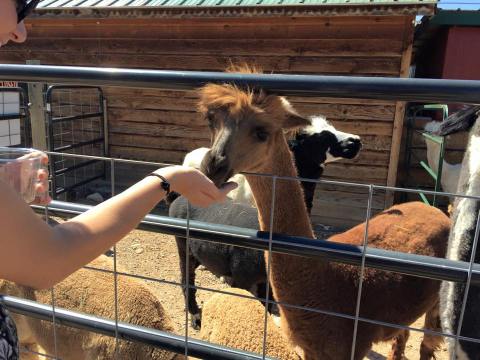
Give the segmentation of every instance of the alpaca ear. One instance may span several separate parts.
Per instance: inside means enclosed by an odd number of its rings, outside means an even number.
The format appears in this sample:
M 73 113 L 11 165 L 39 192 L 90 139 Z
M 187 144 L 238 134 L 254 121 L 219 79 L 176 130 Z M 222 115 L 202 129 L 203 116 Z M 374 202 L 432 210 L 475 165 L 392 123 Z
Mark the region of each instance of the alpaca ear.
M 285 130 L 291 130 L 297 128 L 302 128 L 311 125 L 311 120 L 298 114 L 293 108 L 289 101 L 284 98 L 280 97 L 281 102 L 283 107 L 287 114 L 282 127 Z
M 302 116 L 294 113 L 289 113 L 284 123 L 283 128 L 285 130 L 291 130 L 297 128 L 303 128 L 308 126 L 312 124 L 311 123 L 309 119 Z

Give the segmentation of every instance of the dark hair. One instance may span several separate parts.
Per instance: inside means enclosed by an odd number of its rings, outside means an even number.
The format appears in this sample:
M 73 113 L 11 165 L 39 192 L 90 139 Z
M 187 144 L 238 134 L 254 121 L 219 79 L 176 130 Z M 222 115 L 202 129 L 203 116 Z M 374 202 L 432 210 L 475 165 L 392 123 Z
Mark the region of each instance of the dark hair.
M 33 11 L 40 1 L 41 0 L 16 0 L 17 24 L 23 20 Z

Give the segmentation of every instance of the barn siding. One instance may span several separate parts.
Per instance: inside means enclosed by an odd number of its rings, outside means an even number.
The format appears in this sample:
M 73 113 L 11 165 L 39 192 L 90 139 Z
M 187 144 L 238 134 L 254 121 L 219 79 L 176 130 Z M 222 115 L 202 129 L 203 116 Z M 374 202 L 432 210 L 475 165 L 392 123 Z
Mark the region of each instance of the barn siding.
M 100 20 L 76 19 L 35 19 L 28 25 L 30 37 L 28 44 L 7 46 L 0 55 L 2 62 L 22 63 L 27 59 L 37 59 L 46 64 L 221 71 L 232 61 L 249 61 L 260 65 L 267 72 L 309 74 L 386 76 L 399 77 L 402 73 L 402 58 L 410 44 L 413 27 L 411 17 L 391 16 L 347 16 L 341 17 L 296 18 L 205 19 L 161 20 L 104 19 Z M 105 88 L 108 105 L 111 156 L 176 163 L 181 162 L 186 152 L 209 144 L 208 130 L 196 113 L 196 100 L 194 92 L 112 88 Z M 306 115 L 323 114 L 339 129 L 358 134 L 363 137 L 364 147 L 358 159 L 328 165 L 325 178 L 386 185 L 391 158 L 392 136 L 397 103 L 384 101 L 290 97 L 291 101 L 299 112 Z M 347 189 L 323 186 L 317 193 L 313 213 L 313 220 L 335 225 L 349 226 L 364 220 L 367 194 L 359 189 Z M 384 194 L 375 194 L 374 208 L 381 209 L 384 205 Z

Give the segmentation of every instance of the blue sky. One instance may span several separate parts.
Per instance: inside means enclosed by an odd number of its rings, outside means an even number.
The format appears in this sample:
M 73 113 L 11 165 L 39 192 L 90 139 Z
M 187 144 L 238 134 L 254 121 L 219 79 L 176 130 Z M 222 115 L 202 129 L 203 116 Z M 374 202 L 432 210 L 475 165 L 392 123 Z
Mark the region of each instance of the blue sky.
M 480 8 L 480 0 L 440 0 L 438 3 L 438 7 L 442 9 L 455 9 L 455 10 L 459 8 L 463 10 L 479 10 Z

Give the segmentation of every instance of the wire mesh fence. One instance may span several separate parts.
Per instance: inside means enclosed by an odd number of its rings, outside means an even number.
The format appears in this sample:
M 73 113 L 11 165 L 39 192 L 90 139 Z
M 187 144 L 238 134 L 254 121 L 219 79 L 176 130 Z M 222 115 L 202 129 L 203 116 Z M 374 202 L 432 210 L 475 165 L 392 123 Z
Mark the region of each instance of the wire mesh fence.
M 252 230 L 239 233 L 239 229 L 233 227 L 202 224 L 188 218 L 175 222 L 167 217 L 151 215 L 143 223 L 143 228 L 152 231 L 165 232 L 184 235 L 188 241 L 198 240 L 254 247 L 259 250 L 266 250 L 288 254 L 296 253 L 296 256 L 307 256 L 322 261 L 327 260 L 359 266 L 359 273 L 363 274 L 367 266 L 380 269 L 441 280 L 452 280 L 475 284 L 480 282 L 480 267 L 472 262 L 460 265 L 446 260 L 390 252 L 368 247 L 367 235 L 362 246 L 347 246 L 326 241 L 288 237 L 284 237 L 271 231 L 264 233 Z M 84 315 L 64 309 L 51 308 L 47 315 L 43 313 L 43 318 L 56 322 L 100 332 L 119 339 L 132 339 L 142 341 L 179 352 L 183 345 L 186 355 L 204 358 L 268 358 L 265 345 L 262 353 L 254 355 L 199 342 L 188 335 L 189 327 L 188 315 L 185 320 L 185 333 L 183 338 L 150 329 L 132 327 L 119 320 L 117 310 L 113 319 L 83 318 Z M 253 295 L 249 299 L 296 309 L 350 320 L 354 322 L 353 330 L 352 354 L 355 350 L 355 340 L 359 324 L 368 324 L 396 329 L 410 330 L 438 336 L 480 343 L 479 339 L 469 338 L 433 330 L 401 325 L 360 316 L 363 277 L 361 276 L 354 314 L 348 314 L 295 304 L 291 304 L 275 301 L 268 297 L 260 298 Z M 88 270 L 112 275 L 113 287 L 118 281 L 118 277 L 129 277 L 179 287 L 186 291 L 195 290 L 237 296 L 243 296 L 231 292 L 227 289 L 218 290 L 192 284 L 188 278 L 185 283 L 120 271 L 115 268 L 117 253 L 114 248 L 113 269 L 108 269 L 87 265 Z M 421 192 L 415 189 L 404 189 L 370 185 L 318 180 L 319 184 L 325 183 L 338 185 L 368 188 L 369 199 L 366 211 L 366 222 L 365 235 L 368 234 L 368 222 L 370 218 L 371 200 L 375 190 L 405 191 L 415 193 Z M 48 208 L 48 216 L 72 216 L 88 210 L 89 206 L 54 201 Z M 126 162 L 134 165 L 147 163 L 130 160 L 95 157 L 106 162 L 114 169 L 117 162 Z M 15 311 L 19 311 L 17 302 L 11 298 L 6 298 L 4 302 Z M 33 304 L 31 309 L 25 306 L 23 313 L 39 317 Z M 118 309 L 118 294 L 115 294 L 113 308 Z M 99 321 L 106 326 L 101 330 L 92 321 Z M 266 321 L 263 342 L 267 343 Z M 279 178 L 285 181 L 298 181 L 298 179 L 284 178 Z M 464 196 L 478 201 L 480 197 Z M 55 292 L 52 292 L 52 303 L 55 303 Z M 272 176 L 272 182 L 275 183 L 280 179 Z M 194 352 L 190 352 L 190 346 L 193 341 Z M 91 158 L 77 154 L 76 158 Z M 52 354 L 46 354 L 53 358 L 62 358 Z M 147 164 L 160 167 L 166 164 Z M 265 306 L 265 318 L 269 316 Z M 138 333 L 128 333 L 132 329 Z M 269 176 L 263 173 L 256 176 Z M 206 228 L 199 232 L 202 225 Z M 167 345 L 176 341 L 176 345 Z M 56 318 L 51 317 L 57 312 Z M 90 321 L 90 325 L 84 325 Z
M 167 277 L 150 276 L 120 269 L 117 264 L 119 251 L 114 247 L 112 266 L 89 266 L 83 269 L 110 276 L 113 297 L 111 317 L 100 314 L 87 314 L 62 308 L 57 301 L 61 295 L 56 288 L 52 289 L 48 305 L 21 300 L 17 297 L 3 296 L 2 301 L 15 312 L 53 322 L 52 332 L 53 352 L 45 355 L 50 358 L 68 358 L 68 354 L 58 350 L 63 346 L 62 341 L 68 342 L 64 326 L 87 330 L 113 338 L 114 342 L 106 343 L 118 358 L 126 341 L 137 342 L 168 350 L 180 355 L 217 359 L 260 359 L 269 357 L 268 347 L 269 319 L 268 306 L 263 307 L 261 351 L 252 353 L 194 339 L 190 333 L 189 315 L 185 304 L 184 333 L 178 334 L 144 327 L 132 321 L 123 321 L 122 303 L 128 296 L 123 291 L 122 282 L 129 278 L 181 288 L 187 300 L 190 291 L 200 291 L 223 294 L 279 306 L 283 309 L 293 309 L 310 314 L 321 314 L 328 317 L 348 320 L 351 327 L 352 341 L 341 345 L 348 346 L 351 359 L 355 359 L 355 353 L 358 341 L 366 324 L 387 329 L 410 330 L 433 336 L 478 344 L 480 339 L 461 335 L 461 325 L 464 312 L 467 305 L 468 289 L 480 283 L 480 264 L 475 263 L 475 253 L 478 241 L 479 229 L 477 225 L 473 239 L 472 252 L 469 262 L 463 262 L 380 249 L 368 243 L 369 224 L 372 217 L 372 200 L 376 191 L 391 192 L 422 193 L 451 198 L 465 198 L 478 202 L 479 196 L 437 192 L 423 190 L 344 182 L 283 177 L 269 174 L 247 174 L 253 176 L 270 178 L 272 183 L 270 229 L 263 231 L 202 222 L 192 219 L 189 205 L 186 219 L 174 219 L 166 216 L 148 215 L 138 227 L 149 231 L 181 236 L 186 239 L 185 270 L 187 276 L 185 282 L 180 282 Z M 347 313 L 305 304 L 281 302 L 270 298 L 270 282 L 265 283 L 265 297 L 240 295 L 232 292 L 228 288 L 218 289 L 196 285 L 190 281 L 188 263 L 191 241 L 202 241 L 239 246 L 267 252 L 266 271 L 268 279 L 272 274 L 272 254 L 280 254 L 322 262 L 332 262 L 355 267 L 358 271 L 354 307 L 351 312 Z M 366 190 L 365 226 L 361 244 L 354 245 L 319 239 L 312 239 L 276 234 L 273 230 L 275 202 L 279 195 L 276 190 L 278 182 L 301 181 L 314 182 L 318 184 L 360 188 Z M 367 268 L 439 281 L 450 281 L 463 283 L 466 290 L 463 295 L 460 325 L 454 333 L 429 328 L 418 328 L 407 325 L 390 322 L 380 318 L 371 318 L 363 311 L 365 304 L 365 276 Z M 147 165 L 157 168 L 167 164 L 73 154 L 60 154 L 65 158 L 79 159 L 83 161 L 98 161 L 109 165 L 113 196 L 115 192 L 116 164 Z M 55 201 L 45 209 L 38 207 L 33 207 L 40 212 L 46 211 L 46 218 L 53 216 L 70 217 L 88 210 L 90 206 Z M 50 156 L 59 156 L 59 153 L 49 152 Z M 480 218 L 476 213 L 476 224 Z M 313 289 L 305 289 L 306 293 Z
M 106 130 L 107 125 L 103 93 L 100 87 L 78 86 L 67 86 L 51 85 L 45 93 L 48 134 L 48 147 L 49 151 L 78 154 L 105 156 L 108 148 Z M 52 195 L 53 199 L 72 200 L 87 196 L 87 185 L 98 179 L 104 179 L 106 175 L 106 164 L 95 160 L 81 161 L 76 158 L 66 158 L 62 156 L 52 156 L 50 166 L 52 181 Z

